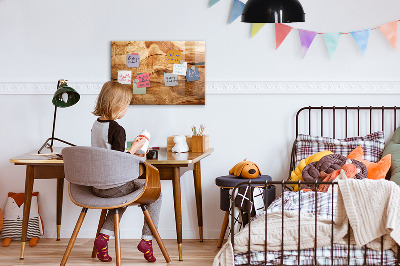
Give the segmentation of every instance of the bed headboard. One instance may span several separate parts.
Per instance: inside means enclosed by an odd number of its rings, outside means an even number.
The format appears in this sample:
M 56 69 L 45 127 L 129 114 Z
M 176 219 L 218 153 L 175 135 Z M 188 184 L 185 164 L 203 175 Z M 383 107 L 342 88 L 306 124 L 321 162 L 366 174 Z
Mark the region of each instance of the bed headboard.
M 328 107 L 320 106 L 318 107 L 312 106 L 300 108 L 296 115 L 296 137 L 300 134 L 305 134 L 317 136 L 323 136 L 335 138 L 344 138 L 348 137 L 361 136 L 377 131 L 383 131 L 386 139 L 390 138 L 392 134 L 398 125 L 397 118 L 397 113 L 400 108 L 395 106 L 389 107 L 384 106 L 378 107 L 371 106 L 367 107 L 341 106 L 332 106 Z M 294 142 L 291 157 L 290 172 L 296 167 L 295 162 L 295 144 Z

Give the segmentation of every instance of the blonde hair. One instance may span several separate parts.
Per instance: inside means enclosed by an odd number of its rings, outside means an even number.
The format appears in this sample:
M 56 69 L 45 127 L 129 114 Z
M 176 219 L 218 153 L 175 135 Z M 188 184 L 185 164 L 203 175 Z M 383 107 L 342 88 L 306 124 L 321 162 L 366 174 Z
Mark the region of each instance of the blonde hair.
M 93 114 L 97 116 L 102 116 L 108 119 L 113 120 L 117 119 L 119 114 L 125 106 L 125 105 L 130 103 L 133 96 L 132 92 L 126 87 L 119 83 L 111 81 L 107 81 L 103 86 L 98 96 L 95 108 Z

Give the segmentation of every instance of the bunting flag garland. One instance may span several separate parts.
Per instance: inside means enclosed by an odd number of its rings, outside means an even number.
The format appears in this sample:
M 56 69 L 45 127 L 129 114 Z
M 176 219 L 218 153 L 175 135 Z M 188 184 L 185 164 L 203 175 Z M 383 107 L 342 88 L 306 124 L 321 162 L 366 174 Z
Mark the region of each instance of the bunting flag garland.
M 391 22 L 375 27 L 358 31 L 344 32 L 335 32 L 331 33 L 317 32 L 296 28 L 280 23 L 275 23 L 275 28 L 276 48 L 277 50 L 292 30 L 298 30 L 302 49 L 302 58 L 304 58 L 306 54 L 317 34 L 323 36 L 330 57 L 333 58 L 338 46 L 341 36 L 344 35 L 351 34 L 362 54 L 365 55 L 368 45 L 370 33 L 373 30 L 380 30 L 395 51 L 397 48 L 398 20 L 396 20 Z M 243 0 L 233 0 L 231 12 L 229 18 L 229 24 L 236 20 L 241 16 L 245 6 Z M 252 28 L 251 39 L 264 27 L 266 23 L 252 23 Z M 221 0 L 209 0 L 209 7 L 211 7 Z
M 340 33 L 325 33 L 327 34 L 323 34 L 324 40 L 331 58 L 333 57 L 335 51 L 336 51 L 339 41 L 340 38 L 342 34 Z
M 229 21 L 229 23 L 231 23 L 235 20 L 240 16 L 241 16 L 243 10 L 245 5 L 244 3 L 238 0 L 234 0 L 233 3 L 232 9 Z
M 210 0 L 209 8 L 210 7 L 211 7 L 215 4 L 221 0 Z
M 253 38 L 266 23 L 252 23 L 252 31 L 251 38 Z
M 310 31 L 298 29 L 299 32 L 300 40 L 302 48 L 302 58 L 304 58 L 307 52 L 315 37 L 317 33 L 317 32 Z
M 397 47 L 397 39 L 398 25 L 398 21 L 392 21 L 394 22 L 387 23 L 378 27 L 379 29 L 383 34 L 395 51 Z
M 276 49 L 278 49 L 278 48 L 290 32 L 292 29 L 293 28 L 284 24 L 279 23 L 275 23 L 276 41 Z
M 357 44 L 361 51 L 364 56 L 367 48 L 370 33 L 370 29 L 366 29 L 364 30 L 351 32 L 352 35 Z

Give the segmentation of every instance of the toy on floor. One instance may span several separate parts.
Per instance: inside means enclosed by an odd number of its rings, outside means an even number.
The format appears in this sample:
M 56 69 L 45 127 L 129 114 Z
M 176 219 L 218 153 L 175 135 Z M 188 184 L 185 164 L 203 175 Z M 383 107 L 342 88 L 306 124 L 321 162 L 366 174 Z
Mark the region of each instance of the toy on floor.
M 24 202 L 24 193 L 17 193 L 9 192 L 7 201 L 4 210 L 4 215 L 3 226 L 1 230 L 1 234 L 3 241 L 3 246 L 5 247 L 9 246 L 10 242 L 13 240 L 21 240 L 22 227 Z M 31 205 L 28 226 L 27 239 L 30 239 L 29 246 L 35 246 L 41 235 L 43 235 L 43 224 L 40 217 L 38 209 L 38 196 L 39 192 L 33 192 L 32 195 Z
M 244 161 L 237 163 L 229 172 L 230 175 L 234 175 L 238 177 L 240 176 L 241 177 L 251 179 L 256 178 L 261 175 L 261 173 L 258 166 L 254 163 L 250 161 L 247 161 L 247 157 Z

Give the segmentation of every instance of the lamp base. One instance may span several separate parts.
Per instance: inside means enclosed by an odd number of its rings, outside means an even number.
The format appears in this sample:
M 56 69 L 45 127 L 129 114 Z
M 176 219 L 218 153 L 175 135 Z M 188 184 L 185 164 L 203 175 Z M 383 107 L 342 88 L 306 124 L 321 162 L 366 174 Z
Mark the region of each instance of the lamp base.
M 53 152 L 53 148 L 52 145 L 54 140 L 56 140 L 63 143 L 67 144 L 71 146 L 76 146 L 76 145 L 60 139 L 58 138 L 50 137 L 52 138 L 48 138 L 38 151 L 38 154 L 40 154 L 42 150 L 46 147 L 46 148 L 50 148 L 51 152 Z M 51 141 L 51 144 L 48 143 Z

